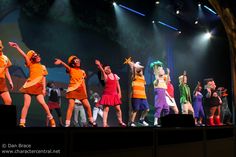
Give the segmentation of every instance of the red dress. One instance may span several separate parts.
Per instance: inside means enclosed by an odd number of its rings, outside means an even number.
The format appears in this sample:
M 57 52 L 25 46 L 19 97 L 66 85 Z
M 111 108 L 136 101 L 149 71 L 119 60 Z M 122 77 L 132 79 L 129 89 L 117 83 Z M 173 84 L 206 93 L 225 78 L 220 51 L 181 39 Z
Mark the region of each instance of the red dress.
M 114 79 L 115 80 L 110 79 L 110 78 L 108 75 L 107 78 L 104 89 L 102 96 L 99 102 L 97 103 L 101 105 L 105 105 L 112 106 L 119 105 L 121 104 L 121 100 L 119 98 L 117 90 L 117 80 L 114 74 L 113 73 Z

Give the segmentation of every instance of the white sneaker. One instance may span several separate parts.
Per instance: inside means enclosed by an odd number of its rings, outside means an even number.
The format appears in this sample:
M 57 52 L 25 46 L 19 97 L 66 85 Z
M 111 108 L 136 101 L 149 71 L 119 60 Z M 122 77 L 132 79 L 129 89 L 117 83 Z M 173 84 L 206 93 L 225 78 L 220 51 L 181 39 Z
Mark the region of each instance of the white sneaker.
M 136 126 L 133 122 L 129 125 L 132 127 L 136 127 Z
M 140 120 L 139 123 L 140 123 L 144 126 L 149 126 L 149 124 L 143 120 Z

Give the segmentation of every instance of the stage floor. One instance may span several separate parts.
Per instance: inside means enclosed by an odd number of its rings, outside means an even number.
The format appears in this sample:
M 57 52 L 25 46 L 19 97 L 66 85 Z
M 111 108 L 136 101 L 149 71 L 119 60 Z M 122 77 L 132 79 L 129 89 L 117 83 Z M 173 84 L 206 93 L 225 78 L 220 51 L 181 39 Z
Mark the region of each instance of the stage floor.
M 188 157 L 235 157 L 236 143 L 235 144 L 236 127 L 232 126 L 222 126 L 220 127 L 190 127 L 186 128 L 182 127 L 168 128 L 141 127 L 137 128 L 116 128 L 118 127 L 102 128 L 52 128 L 35 127 L 29 128 L 6 128 L 1 129 L 0 137 L 1 145 L 1 156 L 38 156 L 75 157 L 127 157 L 125 156 L 134 157 L 171 157 L 175 156 Z

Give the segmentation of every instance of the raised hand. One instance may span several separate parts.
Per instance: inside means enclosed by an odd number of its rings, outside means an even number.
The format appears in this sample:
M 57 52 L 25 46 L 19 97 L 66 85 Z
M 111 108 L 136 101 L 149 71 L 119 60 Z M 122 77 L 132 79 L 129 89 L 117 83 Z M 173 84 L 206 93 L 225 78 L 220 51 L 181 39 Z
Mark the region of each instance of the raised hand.
M 95 64 L 99 66 L 101 66 L 101 62 L 99 60 L 95 60 Z
M 17 43 L 12 42 L 8 42 L 9 46 L 16 48 L 19 47 Z
M 54 64 L 57 65 L 63 64 L 61 63 L 63 62 L 59 59 L 55 58 L 55 60 Z

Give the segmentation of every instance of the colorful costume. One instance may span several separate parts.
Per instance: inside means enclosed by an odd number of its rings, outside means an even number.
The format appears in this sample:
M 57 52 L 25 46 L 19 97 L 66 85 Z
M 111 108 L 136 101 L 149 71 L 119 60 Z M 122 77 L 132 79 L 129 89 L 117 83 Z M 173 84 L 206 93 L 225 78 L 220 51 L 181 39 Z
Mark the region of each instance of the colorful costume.
M 149 126 L 149 125 L 146 121 L 145 123 L 145 118 L 148 112 L 149 112 L 149 108 L 150 108 L 147 100 L 145 88 L 146 83 L 145 78 L 143 74 L 143 71 L 144 67 L 140 65 L 140 62 L 133 63 L 135 62 L 131 61 L 131 57 L 125 60 L 124 64 L 129 64 L 130 67 L 132 72 L 132 95 L 131 97 L 132 109 L 130 121 L 130 125 L 131 127 L 135 127 L 136 126 L 134 122 L 138 111 L 142 111 L 142 113 L 140 117 L 139 122 L 142 126 Z
M 132 83 L 132 106 L 133 110 L 137 111 L 141 110 L 145 110 L 149 109 L 149 104 L 148 104 L 145 90 L 145 86 L 146 82 L 144 76 L 141 76 L 135 75 L 133 80 Z
M 10 67 L 12 64 L 8 57 L 2 54 L 0 54 L 0 93 L 8 91 L 6 80 L 6 68 Z
M 85 83 L 85 79 L 86 75 L 84 71 L 79 68 L 73 68 L 71 67 L 69 72 L 70 78 L 70 82 L 67 90 L 66 97 L 68 99 L 76 99 L 80 100 L 87 99 L 87 95 Z
M 184 77 L 186 77 L 185 75 L 181 75 L 179 78 L 179 82 L 180 82 L 179 86 L 180 94 L 180 102 L 182 110 L 182 114 L 189 114 L 189 113 L 193 115 L 194 115 L 194 111 L 191 103 L 191 94 L 189 86 L 185 83 L 183 81 Z
M 154 124 L 154 125 L 158 125 L 158 118 L 160 118 L 162 111 L 164 116 L 169 114 L 169 106 L 166 101 L 166 94 L 167 84 L 165 78 L 164 80 L 165 72 L 162 66 L 163 64 L 162 62 L 158 61 L 151 63 L 150 67 L 153 68 L 154 74 L 156 79 L 155 80 L 153 83 L 154 85 L 155 101 L 155 112 L 154 117 L 155 115 Z
M 36 95 L 43 94 L 43 77 L 44 77 L 48 74 L 47 70 L 45 66 L 39 63 L 30 63 L 32 64 L 28 65 L 29 71 L 29 77 L 26 81 L 22 88 L 20 90 L 21 93 L 29 94 L 32 95 Z
M 222 102 L 217 92 L 215 83 L 213 79 L 205 79 L 206 83 L 205 88 L 207 92 L 205 100 L 205 103 L 208 108 L 208 125 L 211 126 L 218 125 L 222 125 L 222 123 L 220 121 L 220 106 L 222 103 Z M 215 122 L 214 120 L 215 118 Z
M 198 91 L 196 96 L 194 93 L 193 98 L 193 102 L 194 114 L 194 118 L 198 118 L 197 119 L 201 118 L 205 118 L 205 115 L 203 107 L 203 95 L 199 92 Z
M 117 88 L 117 82 L 119 79 L 119 78 L 116 74 L 112 74 L 112 73 L 108 75 L 107 74 L 107 79 L 105 85 L 102 96 L 98 103 L 98 104 L 102 105 L 106 105 L 111 106 L 120 105 L 121 103 L 121 101 L 118 95 Z

